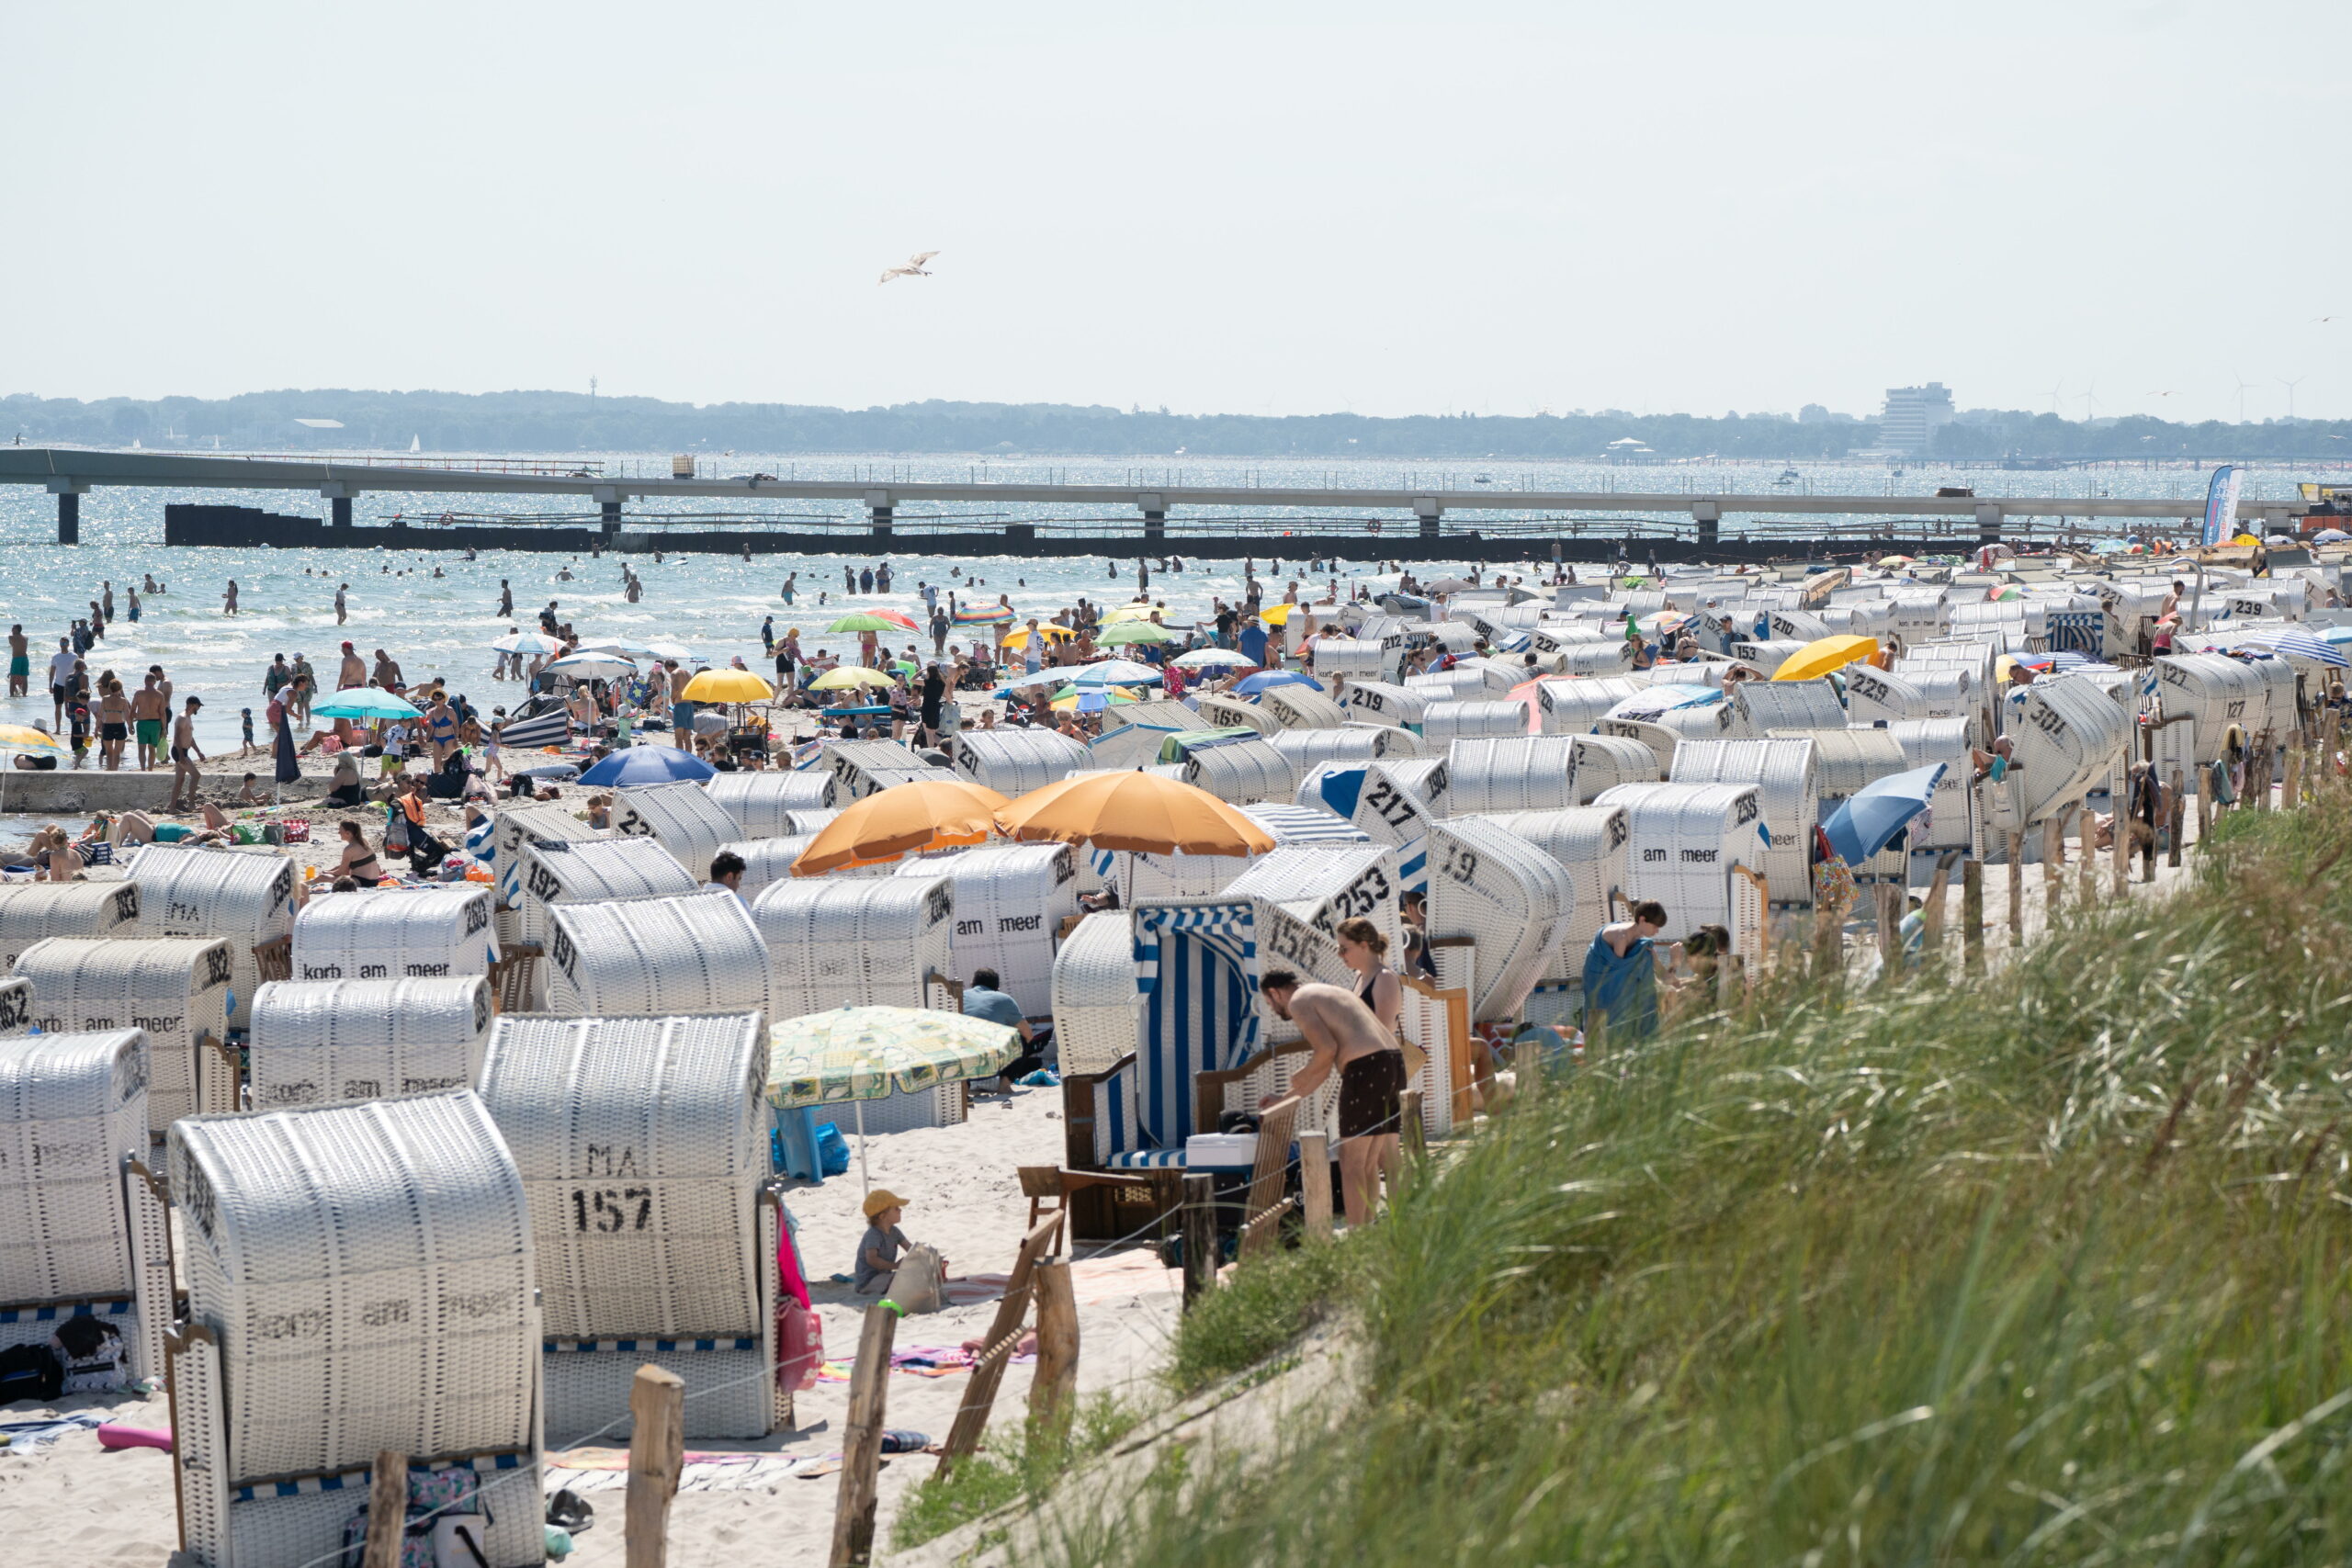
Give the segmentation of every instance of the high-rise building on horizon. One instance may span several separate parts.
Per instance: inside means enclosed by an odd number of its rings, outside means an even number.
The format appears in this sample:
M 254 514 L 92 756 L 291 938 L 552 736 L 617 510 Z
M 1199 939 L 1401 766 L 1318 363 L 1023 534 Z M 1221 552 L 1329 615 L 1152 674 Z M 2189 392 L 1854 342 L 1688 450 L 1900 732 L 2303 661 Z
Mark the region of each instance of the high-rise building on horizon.
M 1935 430 L 1952 420 L 1955 412 L 1951 392 L 1941 382 L 1928 382 L 1926 386 L 1888 389 L 1880 427 L 1880 446 L 1890 451 L 1916 457 L 1929 452 Z

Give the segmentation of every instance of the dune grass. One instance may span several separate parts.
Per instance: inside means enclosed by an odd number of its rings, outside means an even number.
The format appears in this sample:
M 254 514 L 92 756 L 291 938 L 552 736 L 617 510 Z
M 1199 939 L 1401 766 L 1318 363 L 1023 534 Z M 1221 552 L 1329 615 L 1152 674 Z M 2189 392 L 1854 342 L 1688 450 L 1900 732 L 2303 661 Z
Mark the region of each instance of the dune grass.
M 1306 1323 L 1317 1287 L 1361 1316 L 1369 1353 L 1368 1392 L 1346 1420 L 1250 1467 L 1144 1488 L 1119 1528 L 1044 1549 L 1062 1560 L 1143 1564 L 1439 1564 L 2292 1563 L 2352 1557 L 2352 1509 L 2334 1506 L 2352 1454 L 2352 1185 L 2345 1156 L 2352 1069 L 2352 800 L 2335 789 L 2307 811 L 2233 821 L 2177 897 L 2073 916 L 2018 964 L 1965 987 L 1924 975 L 1848 994 L 1775 986 L 1738 1013 L 1690 1019 L 1665 1039 L 1610 1055 L 1496 1122 L 1385 1222 L 1317 1263 L 1290 1258 L 1184 1324 L 1175 1355 L 1180 1385 L 1272 1350 Z

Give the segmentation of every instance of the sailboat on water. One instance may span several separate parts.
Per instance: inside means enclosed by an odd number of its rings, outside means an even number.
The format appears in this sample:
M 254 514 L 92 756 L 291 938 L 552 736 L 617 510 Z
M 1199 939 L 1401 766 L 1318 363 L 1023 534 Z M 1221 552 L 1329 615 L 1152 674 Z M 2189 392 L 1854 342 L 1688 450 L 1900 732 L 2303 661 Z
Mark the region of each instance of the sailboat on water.
M 413 434 L 412 445 L 409 449 L 411 453 L 421 453 L 421 435 Z

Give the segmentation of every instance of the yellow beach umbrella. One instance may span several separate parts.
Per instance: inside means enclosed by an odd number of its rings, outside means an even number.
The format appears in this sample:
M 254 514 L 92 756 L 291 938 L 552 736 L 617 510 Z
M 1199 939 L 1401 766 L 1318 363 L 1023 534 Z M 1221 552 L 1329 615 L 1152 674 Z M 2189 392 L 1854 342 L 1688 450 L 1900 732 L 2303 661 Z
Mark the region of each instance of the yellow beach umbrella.
M 1208 792 L 1157 774 L 1136 771 L 1069 779 L 1026 793 L 997 814 L 998 828 L 1015 840 L 1091 843 L 1100 849 L 1159 853 L 1244 855 L 1269 852 L 1275 841 L 1259 824 Z
M 1011 804 L 1002 795 L 961 778 L 946 776 L 896 784 L 856 801 L 826 825 L 792 865 L 795 876 L 817 875 L 842 867 L 894 861 L 904 854 L 933 848 L 983 843 L 995 833 L 995 814 Z
M 18 725 L 0 725 L 0 749 L 40 754 L 59 753 L 64 749 L 57 738 L 46 731 L 34 727 Z
M 878 671 L 861 666 L 842 665 L 821 674 L 810 682 L 810 689 L 830 691 L 852 689 L 858 687 L 889 687 L 894 683 L 892 677 Z
M 1114 607 L 1102 617 L 1102 624 L 1107 625 L 1124 621 L 1137 620 L 1148 621 L 1155 612 L 1155 607 L 1149 604 L 1131 603 Z
M 1295 604 L 1284 603 L 1264 607 L 1259 613 L 1259 619 L 1266 625 L 1277 626 L 1283 626 L 1293 612 L 1300 607 Z
M 700 703 L 737 704 L 767 701 L 775 696 L 774 689 L 763 678 L 749 671 L 727 668 L 706 670 L 695 675 L 680 693 L 682 699 Z
M 1042 622 L 1036 630 L 1049 640 L 1067 640 L 1077 635 L 1071 628 Z M 1026 646 L 1029 636 L 1028 628 L 1024 626 L 1002 638 L 1001 646 L 1008 648 L 1023 648 Z
M 1843 635 L 1826 637 L 1810 642 L 1786 660 L 1773 674 L 1773 681 L 1796 681 L 1817 678 L 1853 662 L 1871 657 L 1879 651 L 1879 643 L 1872 637 Z

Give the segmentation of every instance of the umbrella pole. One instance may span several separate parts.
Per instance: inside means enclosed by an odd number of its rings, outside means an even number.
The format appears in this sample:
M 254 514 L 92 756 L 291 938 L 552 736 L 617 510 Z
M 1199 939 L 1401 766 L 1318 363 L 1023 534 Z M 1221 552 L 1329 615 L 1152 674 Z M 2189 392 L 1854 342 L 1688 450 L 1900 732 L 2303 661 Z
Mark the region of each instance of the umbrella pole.
M 870 1195 L 871 1190 L 870 1179 L 866 1162 L 866 1136 L 864 1125 L 863 1108 L 863 1099 L 854 1100 L 858 1143 L 859 1164 L 863 1196 Z

